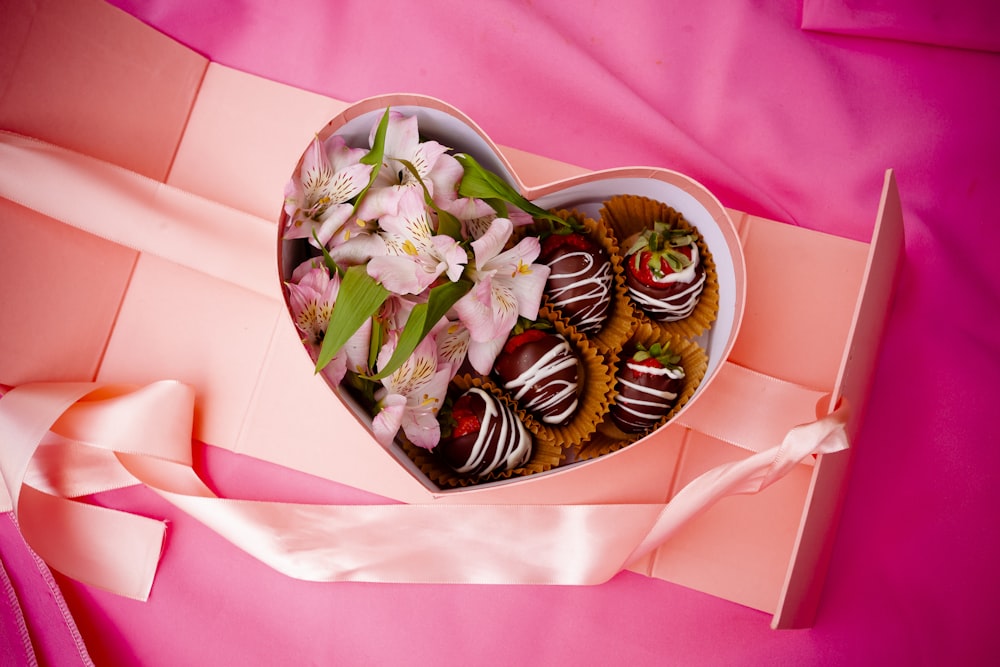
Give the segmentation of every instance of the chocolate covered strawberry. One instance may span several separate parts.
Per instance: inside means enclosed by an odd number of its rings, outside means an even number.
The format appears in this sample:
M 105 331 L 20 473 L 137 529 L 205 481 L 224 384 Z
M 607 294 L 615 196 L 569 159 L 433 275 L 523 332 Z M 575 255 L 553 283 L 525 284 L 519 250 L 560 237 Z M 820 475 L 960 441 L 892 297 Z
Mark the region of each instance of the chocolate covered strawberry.
M 669 345 L 662 346 L 658 342 L 647 349 L 638 345 L 634 352 L 621 363 L 616 385 L 617 395 L 610 407 L 610 417 L 622 432 L 633 434 L 645 432 L 657 424 L 675 405 L 682 388 L 685 375 L 684 369 L 679 365 L 680 357 L 671 352 Z
M 630 245 L 624 260 L 625 278 L 630 296 L 642 310 L 654 320 L 670 322 L 688 317 L 694 310 L 704 288 L 706 278 L 696 242 L 696 233 L 690 230 L 674 229 L 658 221 L 654 227 L 631 237 L 628 241 Z
M 434 451 L 442 458 L 447 465 L 460 474 L 482 477 L 494 472 L 502 472 L 522 466 L 529 460 L 533 449 L 533 442 L 530 434 L 514 412 L 502 401 L 484 389 L 472 387 L 456 399 L 450 409 L 442 412 L 442 437 Z
M 600 330 L 608 315 L 613 280 L 612 269 L 608 256 L 605 250 L 584 234 L 569 227 L 557 231 L 546 238 L 542 245 L 539 261 L 551 267 L 545 290 L 551 304 L 559 309 L 568 322 L 582 332 L 587 333 Z
M 504 347 L 494 364 L 494 371 L 506 390 L 510 392 L 521 407 L 536 416 L 545 424 L 562 425 L 569 421 L 577 407 L 580 387 L 581 365 L 572 348 L 564 337 L 554 332 L 537 328 L 523 328 L 519 325 Z

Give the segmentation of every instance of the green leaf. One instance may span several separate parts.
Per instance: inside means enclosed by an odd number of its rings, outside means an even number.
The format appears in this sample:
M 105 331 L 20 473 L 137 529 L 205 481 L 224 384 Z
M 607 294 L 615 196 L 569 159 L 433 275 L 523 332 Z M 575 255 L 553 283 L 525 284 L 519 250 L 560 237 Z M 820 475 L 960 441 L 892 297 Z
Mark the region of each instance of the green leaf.
M 507 204 L 504 200 L 497 198 L 492 198 L 483 200 L 495 211 L 499 217 L 505 218 L 509 218 L 509 212 Z
M 322 344 L 316 365 L 317 372 L 321 371 L 333 358 L 348 340 L 363 324 L 367 319 L 374 315 L 389 295 L 389 291 L 370 277 L 365 267 L 360 265 L 348 268 L 345 272 Z
M 390 108 L 387 107 L 380 121 L 373 140 L 373 145 L 370 151 L 359 160 L 362 164 L 370 165 L 374 167 L 372 179 L 374 182 L 375 171 L 377 171 L 382 163 L 384 155 L 385 138 L 388 122 L 390 115 Z
M 379 318 L 373 318 L 372 323 L 372 330 L 369 345 L 368 369 L 375 368 L 378 353 L 384 343 L 385 335 L 385 322 Z
M 441 209 L 435 208 L 438 215 L 438 226 L 437 233 L 449 236 L 454 239 L 460 241 L 462 240 L 461 227 L 461 223 L 457 217 L 450 213 Z
M 400 335 L 396 348 L 386 365 L 367 379 L 378 380 L 390 375 L 401 366 L 404 361 L 410 357 L 416 348 L 429 332 L 457 301 L 472 288 L 473 283 L 465 278 L 455 282 L 447 282 L 431 289 L 427 301 L 414 307 Z
M 378 385 L 362 377 L 351 371 L 347 371 L 342 382 L 360 399 L 363 405 L 374 405 L 376 402 L 374 398 L 375 391 Z
M 313 237 L 322 253 L 326 267 L 331 271 L 331 274 L 335 274 L 343 276 L 343 270 L 334 260 L 325 246 L 320 241 L 315 228 L 313 231 Z
M 530 202 L 497 175 L 481 166 L 476 160 L 467 154 L 455 154 L 456 158 L 463 167 L 464 174 L 459 187 L 459 194 L 464 197 L 483 199 L 488 201 L 492 199 L 500 199 L 510 203 L 536 218 L 549 220 L 554 222 L 563 223 L 562 219 Z
M 372 147 L 370 151 L 360 158 L 359 162 L 373 167 L 368 183 L 360 193 L 356 197 L 352 213 L 356 212 L 361 203 L 375 181 L 378 175 L 384 159 L 385 137 L 391 108 L 387 107 L 379 123 L 372 143 Z

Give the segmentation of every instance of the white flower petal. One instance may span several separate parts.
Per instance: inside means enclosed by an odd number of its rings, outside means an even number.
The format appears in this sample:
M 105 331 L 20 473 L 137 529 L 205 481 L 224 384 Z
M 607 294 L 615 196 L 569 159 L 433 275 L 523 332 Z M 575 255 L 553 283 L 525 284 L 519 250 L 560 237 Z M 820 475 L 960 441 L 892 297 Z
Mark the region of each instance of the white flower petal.
M 427 271 L 417 257 L 405 254 L 401 255 L 388 255 L 373 257 L 367 262 L 367 271 L 369 276 L 391 292 L 402 295 L 412 295 L 419 294 L 433 283 L 439 274 Z
M 372 430 L 377 441 L 384 446 L 390 446 L 402 424 L 405 408 L 406 398 L 398 394 L 388 394 L 381 402 L 382 408 L 375 416 L 372 421 Z
M 419 133 L 416 116 L 405 116 L 397 111 L 391 111 L 387 125 L 384 144 L 384 155 L 387 159 L 392 158 L 410 160 L 419 144 Z M 377 123 L 372 129 L 370 136 L 370 146 L 374 143 L 375 134 L 378 128 Z
M 492 371 L 494 362 L 502 349 L 506 341 L 506 337 L 501 338 L 497 337 L 483 342 L 472 341 L 469 346 L 468 355 L 469 361 L 475 370 L 483 375 L 487 375 Z
M 510 236 L 513 226 L 509 219 L 503 218 L 496 218 L 483 235 L 472 243 L 477 268 L 484 270 L 490 265 L 492 260 L 500 253 Z
M 537 316 L 541 298 L 550 270 L 548 266 L 540 264 L 531 264 L 526 269 L 522 269 L 515 278 L 511 280 L 511 287 L 518 305 L 518 314 L 533 321 Z

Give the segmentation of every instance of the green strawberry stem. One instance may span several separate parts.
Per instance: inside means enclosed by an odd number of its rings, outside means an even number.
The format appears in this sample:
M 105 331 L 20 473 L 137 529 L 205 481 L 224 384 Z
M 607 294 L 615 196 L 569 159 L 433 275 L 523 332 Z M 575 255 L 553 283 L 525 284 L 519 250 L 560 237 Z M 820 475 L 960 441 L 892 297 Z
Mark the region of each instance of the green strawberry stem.
M 641 268 L 640 264 L 639 253 L 644 250 L 650 252 L 649 266 L 654 275 L 662 278 L 665 274 L 662 263 L 664 259 L 674 272 L 679 272 L 691 264 L 691 260 L 676 249 L 690 246 L 696 239 L 695 232 L 688 230 L 671 228 L 665 223 L 656 221 L 652 230 L 646 230 L 638 237 L 626 254 L 630 256 L 635 255 L 635 267 L 637 271 Z
M 546 219 L 547 225 L 547 229 L 542 231 L 539 237 L 542 241 L 550 235 L 565 236 L 573 234 L 587 234 L 587 228 L 572 215 L 564 219 L 557 216 L 553 218 Z
M 519 316 L 509 336 L 509 337 L 513 337 L 522 333 L 530 329 L 547 330 L 552 329 L 552 324 L 545 320 L 532 320 Z
M 668 341 L 666 344 L 655 343 L 648 348 L 641 344 L 637 344 L 635 352 L 632 357 L 634 361 L 639 362 L 652 358 L 661 364 L 664 368 L 678 368 L 681 358 L 681 356 L 671 351 L 670 344 Z

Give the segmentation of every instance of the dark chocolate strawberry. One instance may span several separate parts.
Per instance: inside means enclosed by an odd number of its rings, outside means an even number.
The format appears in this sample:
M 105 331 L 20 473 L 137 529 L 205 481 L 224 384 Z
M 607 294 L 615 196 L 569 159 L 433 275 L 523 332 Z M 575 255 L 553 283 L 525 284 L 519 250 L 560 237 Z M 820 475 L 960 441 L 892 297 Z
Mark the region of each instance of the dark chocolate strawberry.
M 622 432 L 633 434 L 645 432 L 657 424 L 675 405 L 683 385 L 684 369 L 679 365 L 680 357 L 672 353 L 669 347 L 656 343 L 648 349 L 638 345 L 634 352 L 621 363 L 616 385 L 617 395 L 610 407 L 610 417 Z
M 653 319 L 667 322 L 676 321 L 689 316 L 697 305 L 705 284 L 705 274 L 698 250 L 696 233 L 690 230 L 673 229 L 658 221 L 651 230 L 647 230 L 629 239 L 630 247 L 624 258 L 625 280 L 631 297 L 642 310 Z
M 581 365 L 572 348 L 564 337 L 556 333 L 536 328 L 528 328 L 521 331 L 519 326 L 508 340 L 494 364 L 494 371 L 507 391 L 511 393 L 522 408 L 533 414 L 546 424 L 562 425 L 569 421 L 577 409 L 580 386 Z
M 580 232 L 563 233 L 559 231 L 551 235 L 543 242 L 539 261 L 551 267 L 545 290 L 551 304 L 559 309 L 568 322 L 582 332 L 587 333 L 600 330 L 608 315 L 613 278 L 611 265 L 607 253 L 597 244 Z
M 484 389 L 473 387 L 462 394 L 444 416 L 448 423 L 443 425 L 443 436 L 434 450 L 445 463 L 459 474 L 482 477 L 494 472 L 501 472 L 514 469 L 525 464 L 532 454 L 533 446 L 531 435 L 512 410 L 498 398 Z
M 470 401 L 469 397 L 464 397 L 452 409 L 451 417 L 454 424 L 451 429 L 450 437 L 454 439 L 459 439 L 471 433 L 477 433 L 481 428 L 481 423 L 479 417 L 471 410 L 469 405 Z

